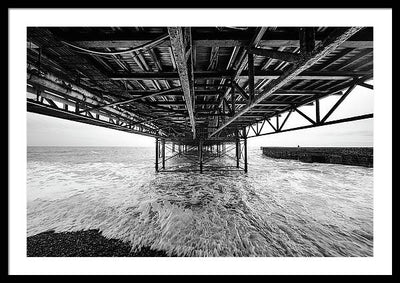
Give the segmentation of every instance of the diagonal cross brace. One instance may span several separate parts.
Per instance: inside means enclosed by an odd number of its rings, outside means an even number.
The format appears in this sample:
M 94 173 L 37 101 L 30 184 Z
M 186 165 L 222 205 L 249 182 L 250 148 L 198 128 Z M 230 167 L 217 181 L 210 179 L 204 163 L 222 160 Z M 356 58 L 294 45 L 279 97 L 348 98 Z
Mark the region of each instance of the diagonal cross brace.
M 227 126 L 236 120 L 255 106 L 260 103 L 266 98 L 271 95 L 297 76 L 299 74 L 309 68 L 319 60 L 332 52 L 350 37 L 362 29 L 362 27 L 350 27 L 331 35 L 311 52 L 302 55 L 301 59 L 277 79 L 275 80 L 247 106 L 243 108 L 232 117 L 210 134 L 211 137 L 219 132 Z

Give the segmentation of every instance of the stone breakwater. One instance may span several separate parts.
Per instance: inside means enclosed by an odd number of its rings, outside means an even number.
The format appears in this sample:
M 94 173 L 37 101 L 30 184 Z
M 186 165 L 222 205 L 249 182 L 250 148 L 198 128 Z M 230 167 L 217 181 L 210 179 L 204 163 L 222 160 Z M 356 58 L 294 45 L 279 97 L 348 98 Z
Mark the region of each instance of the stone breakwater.
M 261 147 L 264 155 L 274 158 L 289 159 L 298 160 L 304 162 L 311 163 L 315 162 L 320 163 L 325 163 L 349 165 L 369 167 L 373 167 L 373 147 Z

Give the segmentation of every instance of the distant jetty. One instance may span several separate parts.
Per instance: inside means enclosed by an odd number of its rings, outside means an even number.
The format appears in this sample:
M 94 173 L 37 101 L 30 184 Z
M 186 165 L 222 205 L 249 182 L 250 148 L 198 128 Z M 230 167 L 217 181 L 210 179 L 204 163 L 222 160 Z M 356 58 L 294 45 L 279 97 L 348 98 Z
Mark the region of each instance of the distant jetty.
M 315 162 L 320 163 L 325 163 L 349 165 L 369 167 L 373 167 L 373 147 L 261 147 L 264 155 L 274 158 L 298 160 L 304 162 L 311 163 Z

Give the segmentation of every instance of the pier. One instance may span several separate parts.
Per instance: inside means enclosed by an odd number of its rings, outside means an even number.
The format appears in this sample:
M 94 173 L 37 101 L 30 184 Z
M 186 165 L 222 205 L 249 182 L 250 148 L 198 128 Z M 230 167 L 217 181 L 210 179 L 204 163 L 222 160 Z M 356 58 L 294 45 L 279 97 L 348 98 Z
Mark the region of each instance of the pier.
M 169 172 L 168 161 L 176 157 L 182 157 L 192 161 L 196 165 L 190 170 L 202 173 L 208 170 L 241 170 L 248 172 L 247 142 L 249 138 L 285 132 L 373 118 L 373 113 L 332 120 L 331 115 L 358 85 L 372 91 L 374 86 L 368 82 L 373 79 L 373 31 L 370 27 L 131 27 L 28 27 L 27 32 L 27 111 L 151 137 L 155 140 L 155 157 L 154 166 L 156 172 Z M 210 166 L 210 161 L 228 156 L 235 160 L 235 165 L 228 168 Z M 309 124 L 296 127 L 287 127 L 287 121 L 295 111 Z M 337 97 L 337 101 L 323 116 L 320 110 L 320 100 L 331 96 Z M 272 156 L 292 157 L 292 151 L 280 152 L 263 149 L 265 154 Z M 310 117 L 301 110 L 303 106 L 315 108 L 315 118 Z M 335 158 L 329 155 L 330 163 L 333 159 L 342 164 L 349 164 L 343 156 Z M 322 155 L 308 155 L 307 160 L 322 160 Z M 371 164 L 368 158 L 363 164 Z

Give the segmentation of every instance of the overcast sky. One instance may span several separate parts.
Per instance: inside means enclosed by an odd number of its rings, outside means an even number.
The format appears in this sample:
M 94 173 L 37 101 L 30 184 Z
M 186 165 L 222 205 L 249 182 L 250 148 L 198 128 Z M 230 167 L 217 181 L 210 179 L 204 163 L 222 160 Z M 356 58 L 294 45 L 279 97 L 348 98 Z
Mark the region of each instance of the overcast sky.
M 154 144 L 154 138 L 143 136 L 105 128 L 27 112 L 27 146 L 141 146 L 152 147 Z M 283 133 L 257 137 L 249 139 L 249 146 L 366 146 L 373 146 L 373 118 L 364 120 Z M 364 114 L 373 113 L 373 91 L 367 89 L 362 87 L 357 87 L 336 110 L 328 120 L 332 120 Z M 296 113 L 292 113 L 285 125 L 286 128 L 310 124 L 302 117 Z M 340 96 L 332 96 L 321 101 L 321 118 L 337 100 Z M 311 106 L 305 106 L 300 109 L 314 119 L 315 115 L 315 107 Z M 263 132 L 268 131 L 268 127 L 266 122 Z M 281 119 L 285 118 L 285 113 Z

